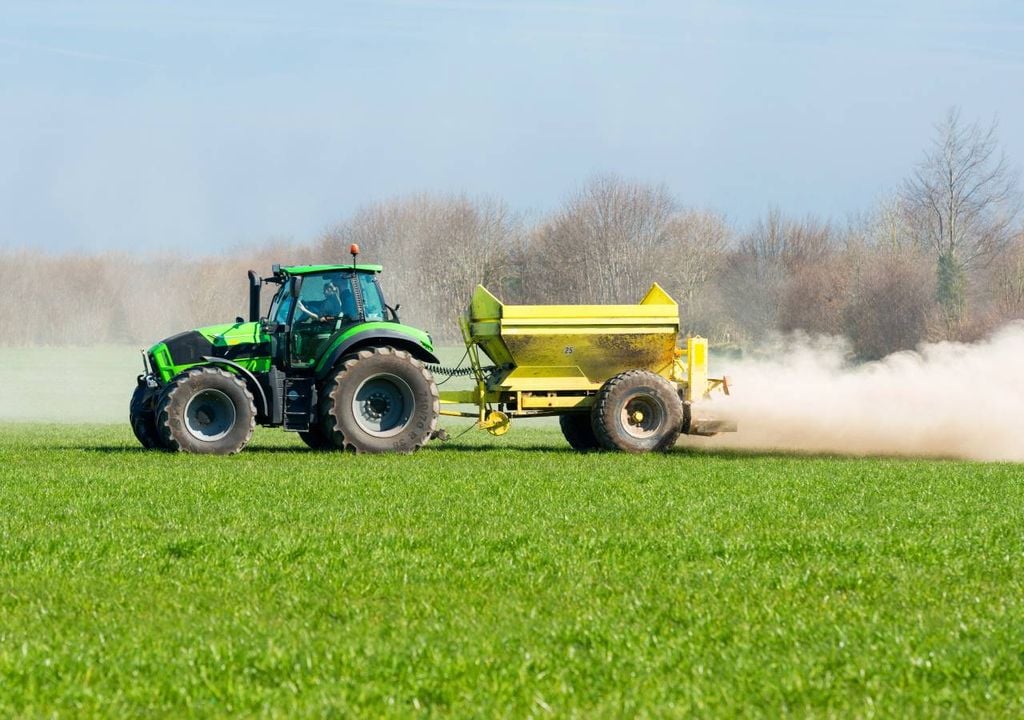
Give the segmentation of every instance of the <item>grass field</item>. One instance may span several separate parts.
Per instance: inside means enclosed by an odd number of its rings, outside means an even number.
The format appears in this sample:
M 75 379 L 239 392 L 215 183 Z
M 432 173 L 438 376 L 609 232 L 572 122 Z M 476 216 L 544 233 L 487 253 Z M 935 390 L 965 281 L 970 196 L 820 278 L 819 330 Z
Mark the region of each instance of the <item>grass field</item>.
M 263 430 L 238 457 L 216 458 L 142 452 L 125 426 L 0 424 L 0 716 L 243 715 L 281 716 L 827 716 L 842 717 L 1019 716 L 1024 712 L 1024 496 L 1019 465 L 689 452 L 640 457 L 569 453 L 556 429 L 523 423 L 502 440 L 475 433 L 412 456 L 343 456 L 307 452 L 288 434 Z

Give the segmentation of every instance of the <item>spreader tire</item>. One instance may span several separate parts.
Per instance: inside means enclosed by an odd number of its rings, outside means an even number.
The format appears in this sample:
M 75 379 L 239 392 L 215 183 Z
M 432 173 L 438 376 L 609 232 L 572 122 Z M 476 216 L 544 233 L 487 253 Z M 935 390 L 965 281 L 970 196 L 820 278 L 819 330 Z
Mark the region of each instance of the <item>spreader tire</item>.
M 254 399 L 241 378 L 220 368 L 204 367 L 187 371 L 170 382 L 161 394 L 157 414 L 157 427 L 166 449 L 194 453 L 219 454 L 223 455 L 236 453 L 243 449 L 250 439 L 254 430 L 256 414 Z
M 311 424 L 309 431 L 300 431 L 298 434 L 304 443 L 310 448 L 317 451 L 324 450 L 331 450 L 335 449 L 329 436 L 323 428 L 321 422 Z
M 159 393 L 154 389 L 140 383 L 136 388 L 131 398 L 129 409 L 129 418 L 131 427 L 135 436 L 142 446 L 147 449 L 158 449 L 162 447 L 160 436 L 157 430 L 156 419 L 156 403 Z
M 607 381 L 598 392 L 591 416 L 594 433 L 601 446 L 608 449 L 637 453 L 671 448 L 679 436 L 683 419 L 683 407 L 675 386 L 663 377 L 649 371 L 632 370 L 620 374 Z
M 321 407 L 322 423 L 334 447 L 355 452 L 377 453 L 382 452 L 412 453 L 427 442 L 436 428 L 439 412 L 439 396 L 433 377 L 423 364 L 407 352 L 388 347 L 362 351 L 346 360 L 325 387 Z
M 590 413 L 575 412 L 559 415 L 559 421 L 562 433 L 571 447 L 578 451 L 586 451 L 598 449 L 600 446 L 592 426 Z

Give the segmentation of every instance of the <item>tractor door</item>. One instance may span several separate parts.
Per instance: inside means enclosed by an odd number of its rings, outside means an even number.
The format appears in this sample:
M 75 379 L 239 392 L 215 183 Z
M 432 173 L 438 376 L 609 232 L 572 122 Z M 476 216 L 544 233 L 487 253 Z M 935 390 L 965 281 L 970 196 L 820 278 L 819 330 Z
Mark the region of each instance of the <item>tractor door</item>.
M 312 368 L 335 334 L 355 323 L 364 321 L 353 272 L 347 271 L 334 271 L 319 274 L 303 276 L 294 311 L 291 328 L 289 361 L 292 368 Z
M 287 279 L 272 301 L 265 327 L 270 337 L 271 355 L 273 365 L 284 371 L 288 365 L 290 329 L 297 291 L 296 282 L 299 278 Z

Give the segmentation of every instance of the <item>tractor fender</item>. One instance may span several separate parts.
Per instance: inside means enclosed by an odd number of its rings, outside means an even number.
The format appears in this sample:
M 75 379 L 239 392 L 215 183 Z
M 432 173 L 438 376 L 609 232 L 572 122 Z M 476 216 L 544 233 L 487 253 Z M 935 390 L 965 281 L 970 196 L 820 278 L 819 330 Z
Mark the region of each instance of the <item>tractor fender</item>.
M 434 354 L 427 350 L 414 338 L 404 333 L 387 330 L 372 329 L 364 332 L 357 333 L 340 344 L 323 360 L 316 372 L 316 380 L 322 380 L 328 375 L 341 358 L 363 347 L 371 347 L 388 346 L 407 351 L 414 357 L 428 364 L 439 364 L 439 360 Z
M 257 410 L 264 416 L 270 416 L 270 410 L 264 389 L 253 373 L 236 362 L 223 358 L 208 356 L 203 356 L 202 359 L 206 362 L 212 365 L 219 365 L 229 367 L 243 377 L 250 390 L 256 394 Z

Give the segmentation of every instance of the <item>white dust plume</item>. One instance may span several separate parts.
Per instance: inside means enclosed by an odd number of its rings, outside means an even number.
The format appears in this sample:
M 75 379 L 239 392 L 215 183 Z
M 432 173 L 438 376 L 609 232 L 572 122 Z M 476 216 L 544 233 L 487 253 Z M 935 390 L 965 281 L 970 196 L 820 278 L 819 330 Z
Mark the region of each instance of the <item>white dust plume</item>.
M 846 341 L 834 339 L 788 338 L 748 359 L 720 362 L 711 374 L 727 373 L 732 396 L 699 404 L 694 415 L 733 419 L 739 424 L 737 433 L 722 434 L 706 441 L 711 446 L 756 449 L 774 449 L 866 455 L 896 455 L 1018 461 L 1024 461 L 1024 322 L 1004 327 L 987 340 L 976 344 L 938 343 L 923 345 L 916 351 L 896 353 L 871 364 L 850 364 Z

